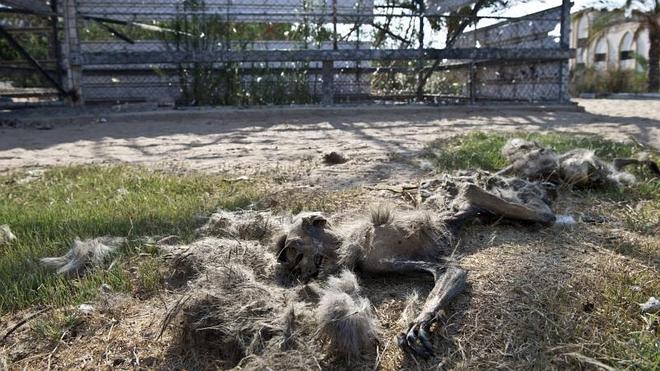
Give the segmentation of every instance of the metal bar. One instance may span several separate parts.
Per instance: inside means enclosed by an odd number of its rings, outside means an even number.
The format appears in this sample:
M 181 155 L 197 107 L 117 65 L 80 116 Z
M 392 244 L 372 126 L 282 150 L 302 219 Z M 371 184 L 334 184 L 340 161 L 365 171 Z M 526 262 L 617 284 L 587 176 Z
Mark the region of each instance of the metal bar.
M 333 32 L 333 49 L 337 50 L 338 48 L 338 43 L 337 22 L 337 0 L 332 0 L 332 12 Z
M 479 60 L 495 59 L 502 60 L 559 60 L 571 58 L 576 54 L 573 49 L 564 50 L 560 49 L 534 48 L 517 49 L 513 48 L 452 48 L 448 49 L 356 49 L 338 50 L 282 50 L 222 51 L 186 52 L 181 51 L 165 52 L 116 52 L 82 53 L 82 63 L 87 65 L 102 64 L 138 64 L 161 63 L 183 63 L 198 62 L 202 63 L 223 62 L 261 62 L 318 61 L 399 60 L 417 60 L 450 59 Z
M 83 63 L 81 54 L 80 41 L 78 35 L 78 13 L 75 0 L 63 0 L 62 5 L 63 11 L 66 58 L 67 66 L 66 65 L 67 76 L 66 80 L 71 104 L 75 105 L 79 105 L 83 104 L 82 87 L 82 67 Z
M 93 21 L 100 25 L 110 33 L 114 36 L 130 44 L 135 44 L 135 41 L 133 40 L 129 37 L 116 29 L 105 23 L 101 21 L 94 19 Z
M 424 14 L 425 10 L 424 5 L 424 0 L 417 0 L 417 9 L 419 14 L 419 18 L 418 20 L 419 24 L 418 37 L 418 49 L 423 52 L 424 46 Z M 423 97 L 423 92 L 426 80 L 422 72 L 424 64 L 424 60 L 418 58 L 417 63 L 417 71 L 416 92 L 417 101 L 421 101 Z
M 63 85 L 62 57 L 62 53 L 60 40 L 59 35 L 60 30 L 58 27 L 59 18 L 55 15 L 50 17 L 50 21 L 52 30 L 51 32 L 52 38 L 51 45 L 54 50 L 53 56 L 56 61 L 56 78 L 59 84 Z M 57 0 L 51 0 L 50 4 L 52 12 L 56 14 L 58 4 Z M 60 94 L 60 99 L 63 98 Z
M 39 62 L 30 55 L 28 51 L 23 48 L 13 37 L 10 33 L 9 33 L 0 25 L 0 36 L 3 36 L 14 49 L 19 52 L 19 54 L 29 62 L 31 66 L 35 69 L 52 85 L 57 89 L 60 94 L 65 95 L 67 94 L 66 90 L 41 66 Z
M 322 92 L 321 103 L 324 105 L 332 105 L 334 102 L 334 70 L 333 72 L 334 62 L 331 60 L 324 60 L 322 64 Z

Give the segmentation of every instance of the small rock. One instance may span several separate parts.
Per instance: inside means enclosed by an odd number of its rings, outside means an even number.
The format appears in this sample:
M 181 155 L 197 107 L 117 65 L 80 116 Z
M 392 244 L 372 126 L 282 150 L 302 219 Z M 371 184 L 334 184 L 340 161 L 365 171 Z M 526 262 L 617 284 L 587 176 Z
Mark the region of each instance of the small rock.
M 333 151 L 331 152 L 323 155 L 323 160 L 326 164 L 331 165 L 341 164 L 345 163 L 349 160 L 348 159 L 338 152 Z
M 642 313 L 656 313 L 660 311 L 660 300 L 659 300 L 654 297 L 650 297 L 645 303 L 641 304 L 640 305 Z
M 641 291 L 641 287 L 636 285 L 632 285 L 634 286 L 630 286 L 630 290 L 634 292 L 639 292 Z

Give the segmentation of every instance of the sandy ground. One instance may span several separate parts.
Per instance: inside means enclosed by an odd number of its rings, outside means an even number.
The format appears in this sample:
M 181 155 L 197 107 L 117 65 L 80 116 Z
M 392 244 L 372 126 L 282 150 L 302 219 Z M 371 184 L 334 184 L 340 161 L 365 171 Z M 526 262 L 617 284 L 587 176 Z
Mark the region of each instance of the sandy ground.
M 406 161 L 415 157 L 427 142 L 435 138 L 472 130 L 539 131 L 564 131 L 580 133 L 595 133 L 609 138 L 624 140 L 631 138 L 660 149 L 660 101 L 606 100 L 578 100 L 587 112 L 579 112 L 574 109 L 551 109 L 498 106 L 482 107 L 372 107 L 232 109 L 114 113 L 83 113 L 75 115 L 25 112 L 3 113 L 5 121 L 11 119 L 28 123 L 26 128 L 0 128 L 0 171 L 28 166 L 33 167 L 68 164 L 125 162 L 217 172 L 226 170 L 242 176 L 270 170 L 302 171 L 307 182 L 335 188 L 341 188 L 366 182 L 375 183 L 387 179 L 395 184 L 417 176 L 416 167 L 405 166 Z M 332 167 L 319 166 L 321 154 L 333 150 L 339 151 L 352 160 L 348 164 Z

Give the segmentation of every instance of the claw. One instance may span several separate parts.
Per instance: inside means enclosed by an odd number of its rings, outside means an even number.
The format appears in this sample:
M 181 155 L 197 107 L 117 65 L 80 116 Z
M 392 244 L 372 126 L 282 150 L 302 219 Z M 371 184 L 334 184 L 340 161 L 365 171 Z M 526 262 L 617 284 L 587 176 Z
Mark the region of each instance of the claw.
M 429 353 L 433 354 L 433 347 L 431 342 L 429 338 L 429 334 L 425 326 L 420 326 L 419 334 L 419 338 L 422 344 L 426 349 Z
M 433 350 L 432 345 L 429 339 L 429 335 L 427 329 L 428 325 L 417 323 L 411 325 L 406 333 L 400 333 L 397 337 L 397 341 L 400 347 L 405 351 L 413 354 L 425 359 L 431 358 L 433 355 Z

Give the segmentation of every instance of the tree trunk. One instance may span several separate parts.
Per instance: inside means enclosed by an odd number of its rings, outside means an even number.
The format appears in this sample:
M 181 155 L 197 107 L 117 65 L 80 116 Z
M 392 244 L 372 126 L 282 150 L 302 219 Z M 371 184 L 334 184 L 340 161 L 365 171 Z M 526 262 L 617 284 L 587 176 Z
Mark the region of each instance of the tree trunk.
M 648 92 L 658 92 L 660 85 L 660 25 L 656 19 L 652 19 L 649 25 L 649 56 L 648 63 L 649 61 L 648 80 Z

